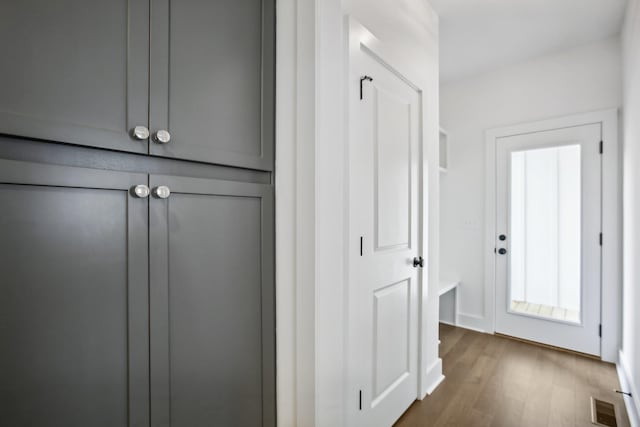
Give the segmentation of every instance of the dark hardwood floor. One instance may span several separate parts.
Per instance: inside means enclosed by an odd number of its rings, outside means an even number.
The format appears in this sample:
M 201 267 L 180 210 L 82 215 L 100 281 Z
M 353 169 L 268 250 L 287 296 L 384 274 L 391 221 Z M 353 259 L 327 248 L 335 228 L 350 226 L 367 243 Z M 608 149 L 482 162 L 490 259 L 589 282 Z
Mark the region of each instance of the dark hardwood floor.
M 489 335 L 441 324 L 440 329 L 441 344 L 440 353 L 446 378 L 435 392 L 422 401 L 415 402 L 397 423 L 396 427 L 439 426 L 454 426 L 458 427 L 475 426 L 535 427 L 593 426 L 590 420 L 590 396 L 615 403 L 619 426 L 628 427 L 629 423 L 622 398 L 612 390 L 619 388 L 615 366 L 578 355 L 559 351 L 501 337 Z

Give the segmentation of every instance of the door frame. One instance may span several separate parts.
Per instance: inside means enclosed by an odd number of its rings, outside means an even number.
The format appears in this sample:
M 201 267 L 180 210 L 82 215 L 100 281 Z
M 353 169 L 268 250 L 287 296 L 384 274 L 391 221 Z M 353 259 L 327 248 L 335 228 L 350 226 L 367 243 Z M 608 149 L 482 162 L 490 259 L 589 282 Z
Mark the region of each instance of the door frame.
M 419 115 L 421 119 L 418 149 L 420 168 L 418 179 L 420 187 L 418 191 L 418 249 L 424 258 L 428 260 L 428 227 L 429 223 L 428 212 L 428 194 L 429 188 L 427 180 L 428 163 L 426 157 L 426 143 L 427 121 L 425 121 L 427 92 L 422 78 L 407 68 L 391 47 L 386 45 L 357 20 L 352 17 L 346 17 L 345 24 L 348 43 L 346 78 L 347 113 L 350 117 L 355 104 L 360 100 L 360 82 L 353 69 L 359 65 L 359 59 L 355 59 L 363 47 L 408 83 L 419 94 Z M 347 373 L 359 372 L 357 356 L 358 332 L 356 328 L 358 311 L 354 309 L 354 304 L 359 294 L 353 285 L 357 276 L 356 264 L 350 261 L 360 250 L 360 237 L 354 234 L 351 224 L 356 221 L 351 206 L 351 198 L 347 196 L 346 211 L 346 231 L 347 241 L 345 258 L 347 278 L 346 285 L 347 302 L 346 307 L 348 328 L 346 341 L 347 365 Z M 436 387 L 428 376 L 428 362 L 424 349 L 426 338 L 425 329 L 429 276 L 423 269 L 419 269 L 418 276 L 417 363 L 418 376 L 415 394 L 416 400 L 422 400 L 429 390 Z M 347 381 L 347 425 L 356 425 L 360 421 L 357 400 L 359 386 L 361 379 L 359 375 L 349 375 Z M 352 120 L 349 119 L 346 131 L 348 140 L 345 165 L 346 169 L 347 194 L 352 193 L 352 170 L 350 166 L 350 154 L 354 133 Z M 436 379 L 438 384 L 443 378 L 441 375 Z
M 601 322 L 602 326 L 601 347 L 601 359 L 615 364 L 618 360 L 618 351 L 621 340 L 621 218 L 622 199 L 621 194 L 621 174 L 618 135 L 618 109 L 607 109 L 487 130 L 485 136 L 485 239 L 484 330 L 489 333 L 495 333 L 496 257 L 495 251 L 497 186 L 496 177 L 496 144 L 498 138 L 543 131 L 592 124 L 600 124 L 602 128 L 603 151 L 602 156 L 602 225 L 603 241 L 602 245 L 601 296 Z

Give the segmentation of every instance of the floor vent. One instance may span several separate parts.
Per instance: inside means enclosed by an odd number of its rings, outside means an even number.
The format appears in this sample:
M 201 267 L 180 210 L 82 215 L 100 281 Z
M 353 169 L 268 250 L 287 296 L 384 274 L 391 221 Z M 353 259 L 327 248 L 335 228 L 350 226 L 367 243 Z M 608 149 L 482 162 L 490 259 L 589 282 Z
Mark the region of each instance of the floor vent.
M 614 404 L 591 397 L 591 413 L 592 423 L 599 426 L 610 427 L 617 427 L 617 424 Z

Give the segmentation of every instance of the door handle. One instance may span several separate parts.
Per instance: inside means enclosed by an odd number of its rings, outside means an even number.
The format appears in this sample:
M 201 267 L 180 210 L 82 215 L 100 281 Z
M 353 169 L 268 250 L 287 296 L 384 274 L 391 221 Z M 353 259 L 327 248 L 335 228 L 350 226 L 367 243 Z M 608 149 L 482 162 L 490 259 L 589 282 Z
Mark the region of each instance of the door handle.
M 416 268 L 418 267 L 423 268 L 424 266 L 424 259 L 420 256 L 418 257 L 414 257 L 413 262 L 413 267 Z
M 505 255 L 507 252 L 508 251 L 504 248 L 500 248 L 498 251 L 499 254 L 501 255 Z

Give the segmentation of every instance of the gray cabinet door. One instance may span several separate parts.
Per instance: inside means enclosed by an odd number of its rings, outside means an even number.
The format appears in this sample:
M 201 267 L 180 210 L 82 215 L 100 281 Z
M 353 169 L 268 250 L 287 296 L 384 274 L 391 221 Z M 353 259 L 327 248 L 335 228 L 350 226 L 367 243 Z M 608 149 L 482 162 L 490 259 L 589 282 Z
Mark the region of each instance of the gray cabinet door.
M 172 139 L 166 144 L 150 143 L 150 153 L 155 155 L 271 171 L 273 164 L 275 64 L 275 0 L 151 0 L 151 46 L 150 117 L 151 131 L 168 130 Z
M 0 281 L 0 425 L 16 427 L 140 427 L 149 425 L 148 330 L 148 199 L 133 198 L 129 190 L 133 185 L 146 183 L 147 176 L 143 175 L 0 160 L 0 270 L 2 274 Z
M 21 0 L 0 2 L 0 54 L 2 58 L 0 69 L 0 134 L 4 134 L 140 153 L 148 153 L 148 140 L 137 140 L 132 135 L 132 129 L 139 125 L 148 126 L 148 102 L 149 0 Z
M 235 182 L 150 175 L 151 187 L 168 186 L 172 194 L 164 200 L 155 197 L 150 200 L 150 245 L 151 391 L 151 418 L 153 427 L 216 427 L 221 426 L 250 427 L 275 425 L 275 351 L 273 243 L 273 195 L 271 186 Z

